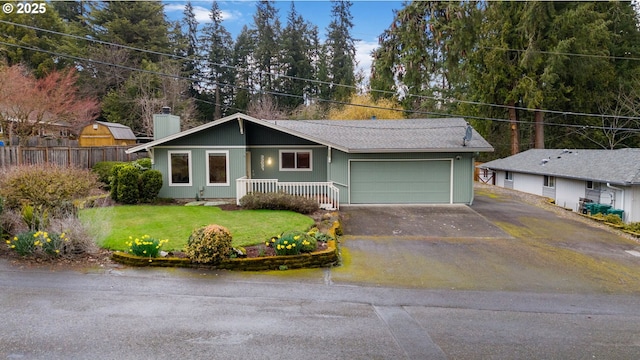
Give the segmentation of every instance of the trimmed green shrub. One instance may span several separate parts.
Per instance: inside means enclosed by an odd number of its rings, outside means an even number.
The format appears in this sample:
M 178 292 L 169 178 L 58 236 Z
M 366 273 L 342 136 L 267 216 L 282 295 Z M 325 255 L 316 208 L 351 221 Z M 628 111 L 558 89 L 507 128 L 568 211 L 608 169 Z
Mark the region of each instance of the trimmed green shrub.
M 92 171 L 88 170 L 59 166 L 51 164 L 42 164 L 40 165 L 27 165 L 8 168 L 0 173 L 0 197 L 5 198 L 5 208 L 20 210 L 23 204 L 28 204 L 35 207 L 41 206 L 54 214 L 68 208 L 72 201 L 89 195 L 90 191 L 98 188 L 97 176 Z
M 193 262 L 213 264 L 219 263 L 223 259 L 229 257 L 232 250 L 232 237 L 228 229 L 220 225 L 213 224 L 199 228 L 193 231 L 189 238 L 188 243 L 185 249 L 186 254 Z
M 311 214 L 319 209 L 318 203 L 314 200 L 299 196 L 292 195 L 281 192 L 271 192 L 269 193 L 253 193 L 243 196 L 240 200 L 240 206 L 244 208 L 253 210 L 258 209 L 283 210 L 288 210 L 304 214 Z
M 151 202 L 157 198 L 159 192 L 162 187 L 163 182 L 162 177 L 162 173 L 157 170 L 145 170 L 140 176 L 140 202 Z
M 143 165 L 147 165 L 151 166 L 150 159 L 140 159 L 136 161 L 128 163 L 117 163 L 112 166 L 111 187 L 111 198 L 115 201 L 127 204 L 134 204 L 140 202 L 151 202 L 156 199 L 159 192 L 162 186 L 162 174 L 157 170 L 150 170 Z M 147 162 L 141 160 L 149 160 Z
M 118 163 L 113 165 L 111 169 L 110 184 L 111 198 L 115 201 L 119 201 L 117 189 L 119 181 L 119 172 L 120 170 L 128 165 L 127 163 Z
M 142 170 L 144 171 L 145 170 L 151 169 L 152 167 L 151 159 L 149 158 L 142 158 L 134 161 L 133 164 L 138 167 Z
M 104 190 L 110 190 L 113 173 L 113 167 L 118 164 L 126 164 L 122 162 L 110 161 L 101 161 L 103 162 L 98 162 L 92 167 L 92 171 L 98 176 L 98 181 L 102 182 Z
M 116 176 L 117 178 L 117 186 L 115 189 L 118 201 L 125 204 L 134 204 L 138 202 L 140 196 L 139 191 L 139 182 L 140 170 L 132 165 L 128 164 L 119 168 Z

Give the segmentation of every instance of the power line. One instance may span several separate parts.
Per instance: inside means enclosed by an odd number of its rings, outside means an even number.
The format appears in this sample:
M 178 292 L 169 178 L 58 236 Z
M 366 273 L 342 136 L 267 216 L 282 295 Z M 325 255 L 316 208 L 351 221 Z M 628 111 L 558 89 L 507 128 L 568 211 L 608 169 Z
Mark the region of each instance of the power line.
M 197 81 L 219 86 L 227 86 L 252 92 L 256 90 L 240 86 L 206 80 L 198 80 L 178 75 L 174 75 L 117 64 L 65 54 L 55 52 L 33 47 L 8 43 L 0 41 L 0 44 L 10 46 L 17 47 L 28 50 L 48 53 L 56 56 L 121 68 L 134 71 L 152 74 L 160 76 L 189 81 Z M 525 124 L 533 124 L 536 122 L 530 121 L 501 119 L 501 118 L 480 117 L 476 116 L 451 114 L 428 111 L 397 109 L 390 108 L 373 105 L 357 104 L 327 99 L 317 98 L 313 98 L 317 101 L 325 102 L 334 104 L 384 110 L 390 110 L 421 115 L 427 115 L 443 117 L 462 117 L 468 119 Z M 555 123 L 544 123 L 548 126 L 557 126 L 573 128 L 604 130 L 612 130 L 640 132 L 640 129 L 628 128 L 613 128 L 605 126 L 597 126 Z M 258 93 L 304 99 L 304 96 L 273 91 L 258 90 Z M 600 115 L 594 114 L 590 114 L 594 117 L 600 117 Z M 556 112 L 560 114 L 570 114 L 566 112 Z M 640 119 L 635 117 L 626 117 L 633 119 Z M 607 115 L 607 117 L 617 117 L 615 116 Z M 117 43 L 112 45 L 120 46 Z M 147 51 L 142 49 L 139 51 Z M 5 22 L 1 19 L 0 22 Z M 170 56 L 169 54 L 164 54 Z
M 557 55 L 568 56 L 581 57 L 598 58 L 612 60 L 627 60 L 640 61 L 640 57 L 627 57 L 606 55 L 590 54 L 571 53 L 563 52 L 550 51 L 527 49 L 516 49 L 497 47 L 481 47 L 479 48 L 516 52 L 529 52 L 540 53 L 550 55 Z
M 142 69 L 85 58 L 22 45 L 8 43 L 0 41 L 0 45 L 4 45 L 22 48 L 23 49 L 42 52 L 61 57 L 90 62 L 121 68 L 129 70 L 182 80 L 191 81 L 201 81 L 209 84 L 230 86 L 237 89 L 241 89 L 251 91 L 256 90 L 238 86 L 205 80 L 195 80 L 191 78 Z M 318 101 L 341 105 L 362 107 L 367 108 L 397 111 L 421 115 L 430 115 L 448 118 L 453 117 L 478 120 L 525 124 L 536 124 L 532 121 L 515 120 L 474 116 L 470 115 L 462 115 L 416 110 L 395 109 L 371 105 L 357 104 L 333 100 L 318 98 L 314 99 Z M 612 127 L 569 124 L 545 123 L 548 126 L 557 126 L 575 128 L 603 130 L 612 129 Z M 258 93 L 280 96 L 285 96 L 304 99 L 304 96 L 271 91 L 259 90 Z M 640 129 L 628 128 L 614 128 L 614 130 L 625 131 L 640 132 Z
M 450 98 L 448 99 L 437 97 L 422 95 L 408 94 L 410 98 L 426 99 L 443 102 L 452 102 L 464 104 L 483 106 L 487 106 L 504 109 L 513 109 L 521 111 L 536 112 L 574 116 L 578 116 L 604 118 L 612 118 L 634 120 L 640 120 L 640 117 L 619 115 L 597 114 L 567 111 L 539 109 L 523 107 L 456 99 Z M 184 60 L 194 60 L 193 58 L 138 48 L 126 45 L 103 41 L 56 31 L 44 29 L 28 25 L 11 22 L 4 20 L 0 20 L 0 23 L 23 27 L 35 30 L 97 43 L 105 45 L 120 47 L 125 49 Z M 281 74 L 275 74 L 265 71 L 256 71 L 261 74 L 320 84 L 347 88 L 355 90 L 360 89 L 356 86 L 346 85 L 342 84 Z M 229 68 L 241 72 L 255 72 L 248 69 L 244 69 L 231 65 L 214 63 L 209 64 Z M 601 56 L 593 55 L 539 51 L 543 53 L 563 55 L 588 56 Z M 393 91 L 374 89 L 368 89 L 372 92 L 389 95 L 398 95 Z M 521 50 L 502 48 L 492 48 L 508 51 L 519 51 L 523 52 L 527 50 Z M 640 60 L 640 58 L 620 58 L 630 60 Z M 278 95 L 287 96 L 287 94 L 282 93 Z M 210 84 L 217 84 L 217 83 L 209 81 Z M 288 94 L 295 97 L 299 95 Z M 188 79 L 191 81 L 197 81 L 194 79 Z M 405 112 L 411 112 L 406 109 Z M 390 109 L 397 111 L 397 109 Z

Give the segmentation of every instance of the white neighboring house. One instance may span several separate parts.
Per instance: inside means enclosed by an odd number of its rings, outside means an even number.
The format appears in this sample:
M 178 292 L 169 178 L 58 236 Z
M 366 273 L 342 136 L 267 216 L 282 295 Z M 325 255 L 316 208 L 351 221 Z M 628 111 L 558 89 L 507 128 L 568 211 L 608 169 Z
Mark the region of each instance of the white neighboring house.
M 547 197 L 554 199 L 557 205 L 579 211 L 581 200 L 588 199 L 594 202 L 608 205 L 624 211 L 623 218 L 626 222 L 640 222 L 640 149 L 634 148 L 614 150 L 588 150 L 532 149 L 509 157 L 488 162 L 478 166 L 481 169 L 488 169 L 495 172 L 495 185 Z

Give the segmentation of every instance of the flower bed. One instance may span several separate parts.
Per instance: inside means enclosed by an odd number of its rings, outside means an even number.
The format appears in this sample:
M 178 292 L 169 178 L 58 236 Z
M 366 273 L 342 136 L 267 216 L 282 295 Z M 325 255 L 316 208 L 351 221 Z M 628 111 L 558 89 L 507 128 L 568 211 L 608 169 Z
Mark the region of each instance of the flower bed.
M 234 270 L 254 271 L 265 270 L 281 270 L 301 268 L 306 268 L 329 267 L 339 264 L 339 255 L 335 240 L 327 241 L 327 249 L 314 252 L 295 255 L 268 256 L 264 257 L 248 258 L 233 258 L 225 259 L 216 265 L 207 265 L 192 263 L 190 259 L 174 257 L 156 258 L 141 257 L 122 252 L 114 252 L 112 256 L 113 260 L 120 263 L 131 266 L 183 267 L 192 268 L 204 268 Z
M 112 260 L 130 266 L 184 267 L 251 271 L 270 270 L 280 270 L 304 268 L 330 267 L 339 264 L 340 260 L 339 253 L 336 240 L 329 240 L 324 249 L 308 253 L 303 253 L 295 255 L 284 255 L 268 256 L 248 258 L 227 258 L 214 265 L 193 263 L 189 258 L 183 257 L 164 257 L 154 258 L 137 256 L 132 254 L 118 251 L 112 254 Z M 326 233 L 335 239 L 342 234 L 342 226 L 337 216 L 331 218 L 330 226 Z

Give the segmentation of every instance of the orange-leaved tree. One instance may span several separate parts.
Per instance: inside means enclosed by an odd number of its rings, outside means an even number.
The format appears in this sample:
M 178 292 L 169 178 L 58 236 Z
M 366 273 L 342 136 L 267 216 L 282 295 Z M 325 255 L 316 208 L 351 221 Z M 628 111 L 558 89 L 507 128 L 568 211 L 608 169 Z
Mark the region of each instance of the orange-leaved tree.
M 362 95 L 353 95 L 350 99 L 348 103 L 338 107 L 332 108 L 329 113 L 329 119 L 334 120 L 365 120 L 374 118 L 379 119 L 400 119 L 404 118 L 404 113 L 400 105 L 396 101 L 385 99 L 380 99 L 376 101 L 367 93 Z
M 0 68 L 0 124 L 11 140 L 12 136 L 17 136 L 22 143 L 30 136 L 35 135 L 44 130 L 52 131 L 67 129 L 76 132 L 97 117 L 99 110 L 98 102 L 91 98 L 83 98 L 77 91 L 75 70 L 71 69 L 61 72 L 54 70 L 44 77 L 37 80 L 25 67 L 19 65 Z

